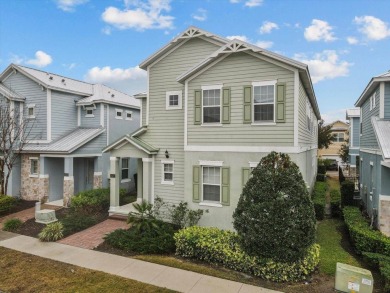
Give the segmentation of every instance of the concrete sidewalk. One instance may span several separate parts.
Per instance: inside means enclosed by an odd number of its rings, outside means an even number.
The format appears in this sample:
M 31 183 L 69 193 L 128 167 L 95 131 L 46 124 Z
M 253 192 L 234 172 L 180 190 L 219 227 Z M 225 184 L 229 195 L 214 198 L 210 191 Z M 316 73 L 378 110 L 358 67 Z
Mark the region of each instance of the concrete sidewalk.
M 48 242 L 50 243 L 41 242 L 35 238 L 2 231 L 0 231 L 0 246 L 26 253 L 74 265 L 107 273 L 174 290 L 181 292 L 202 293 L 210 292 L 237 293 L 276 293 L 277 291 L 249 285 L 192 272 L 151 263 L 129 258 L 86 249 L 80 248 L 58 243 Z

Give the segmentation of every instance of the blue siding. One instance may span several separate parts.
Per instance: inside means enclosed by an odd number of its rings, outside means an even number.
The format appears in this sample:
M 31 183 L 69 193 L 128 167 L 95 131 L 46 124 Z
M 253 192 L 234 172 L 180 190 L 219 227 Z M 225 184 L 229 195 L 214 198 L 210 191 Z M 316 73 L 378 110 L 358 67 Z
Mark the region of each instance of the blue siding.
M 137 109 L 133 109 L 115 106 L 116 105 L 110 105 L 109 108 L 109 144 L 126 134 L 132 133 L 140 127 L 140 111 Z M 120 109 L 123 110 L 123 119 L 116 119 L 116 109 Z M 126 120 L 126 110 L 132 111 L 132 120 Z
M 30 129 L 28 138 L 35 140 L 47 140 L 47 91 L 35 82 L 22 74 L 18 72 L 15 74 L 13 74 L 4 81 L 4 84 L 9 88 L 18 93 L 26 98 L 25 105 L 31 104 L 35 104 L 35 117 L 37 118 L 31 120 L 28 127 L 29 131 Z
M 64 170 L 64 158 L 53 158 L 45 157 L 44 160 L 44 166 L 45 174 L 49 174 L 49 201 L 53 201 L 58 200 L 63 198 L 63 192 Z
M 77 127 L 77 108 L 74 102 L 78 100 L 82 97 L 56 91 L 52 91 L 51 111 L 51 115 L 52 139 L 53 140 L 64 135 Z
M 107 131 L 104 132 L 79 148 L 74 152 L 71 154 L 101 154 L 104 147 L 107 146 Z
M 370 99 L 369 97 L 361 107 L 362 111 L 362 117 L 361 115 L 363 129 L 362 130 L 362 135 L 360 138 L 360 144 L 361 148 L 379 149 L 378 148 L 378 144 L 375 135 L 373 127 L 371 121 L 371 117 L 375 116 L 379 118 L 379 87 L 378 87 L 375 92 L 376 106 L 374 109 L 370 110 Z
M 385 82 L 385 86 L 384 103 L 384 118 L 386 119 L 390 119 L 390 84 L 388 81 L 386 84 Z
M 104 107 L 104 105 L 100 103 L 98 104 L 96 104 L 96 109 L 93 110 L 93 116 L 95 117 L 86 117 L 86 109 L 83 109 L 83 107 L 81 107 L 81 127 L 86 127 L 99 128 L 101 125 L 100 121 L 101 113 L 101 107 Z
M 351 121 L 352 121 L 352 139 L 353 137 L 352 146 L 355 147 L 359 147 L 360 145 L 360 118 L 358 117 L 353 117 Z

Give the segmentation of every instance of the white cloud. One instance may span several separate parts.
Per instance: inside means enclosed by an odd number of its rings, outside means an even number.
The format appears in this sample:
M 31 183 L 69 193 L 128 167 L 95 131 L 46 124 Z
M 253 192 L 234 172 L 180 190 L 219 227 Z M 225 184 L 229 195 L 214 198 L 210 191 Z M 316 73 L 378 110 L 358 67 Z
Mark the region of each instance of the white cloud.
M 109 27 L 105 27 L 100 31 L 104 34 L 107 35 L 111 35 L 111 28 Z
M 101 83 L 112 87 L 129 94 L 132 94 L 144 91 L 146 91 L 146 72 L 138 67 L 139 66 L 122 69 L 123 68 L 111 68 L 109 65 L 104 67 L 94 67 L 88 70 L 88 71 L 84 78 L 87 82 L 96 83 Z
M 246 42 L 250 43 L 250 40 L 244 35 L 233 35 L 231 36 L 227 36 L 226 38 L 230 40 L 236 39 Z
M 260 34 L 267 34 L 271 33 L 271 31 L 275 29 L 279 29 L 279 26 L 275 23 L 269 21 L 265 21 L 259 29 Z
M 193 18 L 196 20 L 201 21 L 205 21 L 207 18 L 207 10 L 200 8 L 199 8 L 196 13 L 192 15 L 192 19 Z
M 87 0 L 56 0 L 57 6 L 60 9 L 67 12 L 73 12 L 76 6 L 84 4 L 89 1 Z
M 44 67 L 52 63 L 52 61 L 53 61 L 51 56 L 44 52 L 40 50 L 35 53 L 35 59 L 30 59 L 26 61 L 27 64 L 34 65 L 38 67 Z
M 71 70 L 77 66 L 77 64 L 75 63 L 72 63 L 68 64 L 62 64 L 62 66 L 69 70 Z
M 125 0 L 126 9 L 122 10 L 112 6 L 105 9 L 102 15 L 102 19 L 107 23 L 121 30 L 128 29 L 134 29 L 142 31 L 146 29 L 172 29 L 174 17 L 169 15 L 163 15 L 163 12 L 169 12 L 171 8 L 170 5 L 170 0 Z
M 244 6 L 249 7 L 254 7 L 261 6 L 263 4 L 264 0 L 248 0 L 244 1 Z M 230 3 L 236 4 L 242 2 L 242 0 L 230 0 Z
M 390 36 L 390 29 L 387 23 L 386 23 L 380 19 L 373 16 L 362 16 L 360 17 L 355 17 L 354 22 L 359 26 L 358 30 L 370 40 L 375 40 L 375 41 L 384 39 Z
M 274 43 L 271 41 L 257 41 L 255 45 L 261 48 L 268 49 L 272 47 Z
M 358 39 L 354 37 L 347 37 L 347 42 L 352 45 L 358 44 Z
M 323 52 L 315 54 L 312 58 L 308 58 L 303 55 L 295 55 L 294 58 L 308 65 L 313 83 L 328 79 L 332 79 L 343 76 L 347 76 L 349 73 L 349 67 L 353 65 L 353 64 L 346 61 L 340 61 L 336 51 L 332 50 L 324 50 Z
M 307 41 L 320 41 L 322 40 L 326 42 L 330 42 L 336 40 L 332 31 L 333 27 L 328 24 L 328 22 L 322 20 L 314 19 L 313 18 L 312 23 L 313 24 L 306 28 L 305 29 L 304 35 Z
M 21 57 L 15 54 L 11 54 L 10 61 L 11 63 L 18 64 L 22 64 L 24 62 L 24 58 Z

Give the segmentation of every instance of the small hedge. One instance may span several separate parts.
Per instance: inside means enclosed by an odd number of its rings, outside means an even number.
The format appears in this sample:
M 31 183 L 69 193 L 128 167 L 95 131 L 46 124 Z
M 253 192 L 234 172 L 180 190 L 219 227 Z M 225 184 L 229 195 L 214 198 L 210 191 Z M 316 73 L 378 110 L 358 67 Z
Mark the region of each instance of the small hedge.
M 326 182 L 316 182 L 314 188 L 312 195 L 315 211 L 317 221 L 318 220 L 323 220 L 325 215 L 326 194 L 327 185 Z
M 330 195 L 331 201 L 330 199 L 331 211 L 332 217 L 340 217 L 341 215 L 341 198 L 340 191 L 338 190 L 332 190 L 330 191 Z
M 369 225 L 368 221 L 363 217 L 359 209 L 355 207 L 348 206 L 343 209 L 343 213 L 345 222 L 349 231 L 350 236 L 357 252 L 361 254 L 364 252 L 368 252 L 377 253 L 385 255 L 390 256 L 390 237 L 386 236 L 377 230 L 373 230 Z
M 103 212 L 108 210 L 110 202 L 110 190 L 107 188 L 100 188 L 102 189 L 97 189 L 85 191 L 79 193 L 73 197 L 72 197 L 70 206 L 71 210 L 77 213 L 82 214 L 95 214 Z
M 353 199 L 355 188 L 355 183 L 349 180 L 346 180 L 341 183 L 340 191 L 341 193 L 341 203 L 342 207 L 347 206 L 354 205 L 354 201 Z
M 327 181 L 326 180 L 326 174 L 322 174 L 318 173 L 316 177 L 316 181 L 323 182 Z
M 390 257 L 380 254 L 366 252 L 362 254 L 372 263 L 376 266 L 377 266 L 381 274 L 385 281 L 384 293 L 385 292 L 390 292 Z
M 97 216 L 72 213 L 71 214 L 62 219 L 61 222 L 63 225 L 63 232 L 64 236 L 78 232 L 88 228 L 98 223 L 99 221 L 99 217 Z
M 3 225 L 3 230 L 6 231 L 12 232 L 17 230 L 17 229 L 21 227 L 22 223 L 23 224 L 21 220 L 17 218 L 13 218 L 5 221 Z
M 320 174 L 326 174 L 326 166 L 324 165 L 318 165 L 317 173 Z
M 6 195 L 0 195 L 0 214 L 8 211 L 15 206 L 17 200 L 14 197 Z
M 237 233 L 213 228 L 195 226 L 183 229 L 176 233 L 174 237 L 176 242 L 176 254 L 188 258 L 193 258 L 215 264 L 220 264 L 228 268 L 257 276 L 269 280 L 277 282 L 298 281 L 306 279 L 314 270 L 318 264 L 319 260 L 319 245 L 317 244 L 310 246 L 305 257 L 295 262 L 277 262 L 270 259 L 261 258 L 250 256 L 243 251 L 239 244 L 239 237 Z

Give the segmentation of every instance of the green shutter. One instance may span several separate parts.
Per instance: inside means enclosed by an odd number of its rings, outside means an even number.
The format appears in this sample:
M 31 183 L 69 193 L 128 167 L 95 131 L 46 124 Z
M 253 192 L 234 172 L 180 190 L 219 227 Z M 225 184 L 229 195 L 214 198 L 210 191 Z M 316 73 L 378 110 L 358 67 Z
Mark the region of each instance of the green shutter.
M 243 168 L 242 169 L 242 187 L 244 187 L 248 180 L 249 180 L 251 172 L 251 169 L 249 167 L 245 167 Z
M 251 115 L 252 111 L 252 86 L 244 86 L 244 90 L 243 97 L 244 95 L 243 104 L 243 123 L 251 123 L 252 121 Z
M 285 101 L 286 91 L 286 87 L 285 83 L 277 83 L 276 85 L 277 89 L 276 93 L 277 97 L 276 102 L 276 114 L 277 112 L 276 122 L 285 122 Z
M 195 90 L 194 95 L 194 105 L 195 103 L 194 111 L 194 124 L 199 125 L 201 124 L 202 116 L 202 94 L 201 90 Z
M 223 92 L 222 99 L 222 122 L 223 124 L 227 124 L 230 123 L 230 108 L 231 110 L 230 103 L 230 88 L 223 88 L 222 91 Z
M 200 166 L 193 166 L 193 202 L 200 202 Z
M 221 201 L 222 205 L 230 205 L 230 168 L 228 167 L 223 167 L 221 168 L 222 174 L 222 182 L 221 186 L 222 190 L 221 195 L 222 193 L 222 199 Z

